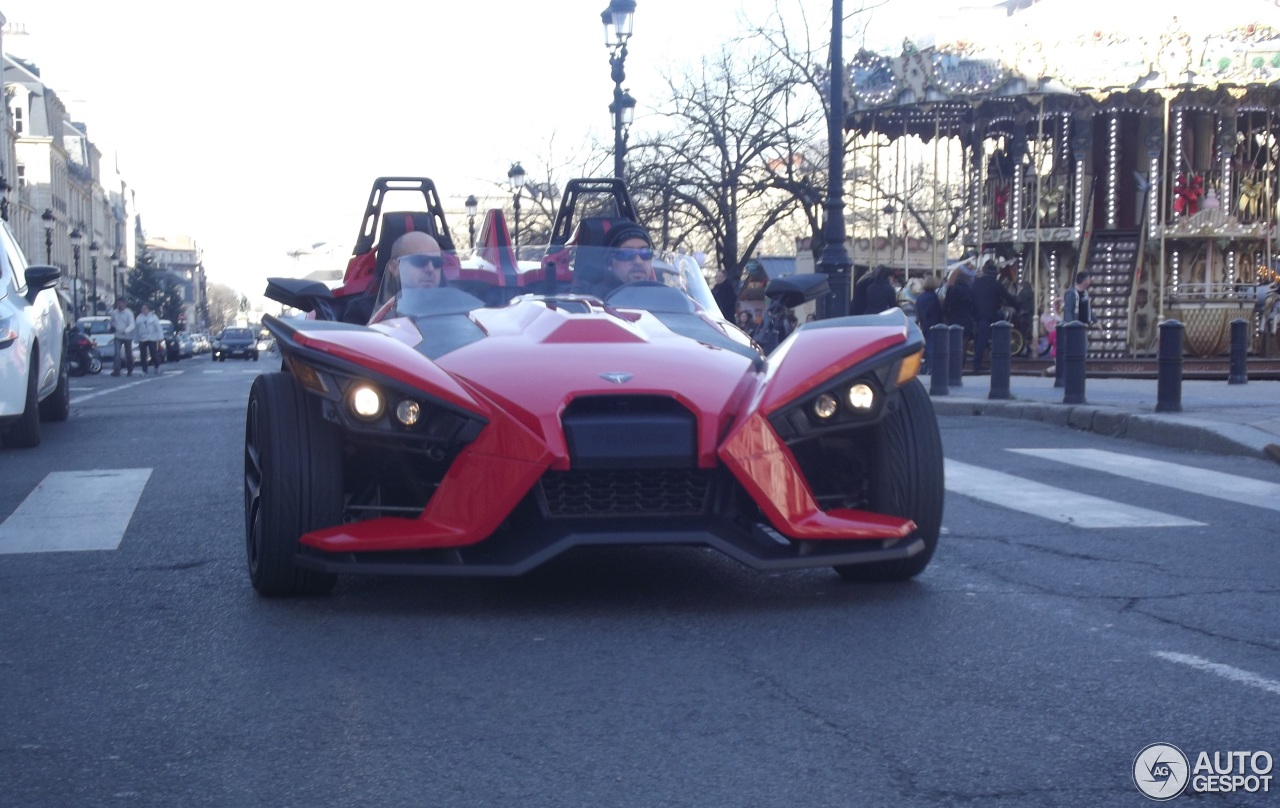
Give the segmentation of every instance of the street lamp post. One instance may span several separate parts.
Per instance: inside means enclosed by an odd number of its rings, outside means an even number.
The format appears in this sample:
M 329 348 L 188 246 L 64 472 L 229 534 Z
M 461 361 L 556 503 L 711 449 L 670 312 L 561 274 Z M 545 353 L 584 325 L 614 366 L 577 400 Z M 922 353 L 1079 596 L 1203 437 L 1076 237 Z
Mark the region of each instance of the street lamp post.
M 119 275 L 120 261 L 120 254 L 118 248 L 112 252 L 109 258 L 109 262 L 112 270 L 112 294 L 111 298 L 112 302 L 120 296 L 120 279 Z
M 99 296 L 97 284 L 97 276 L 98 258 L 101 251 L 101 245 L 95 239 L 91 241 L 89 248 L 92 271 L 92 281 L 90 293 L 91 314 L 98 315 L 98 310 Z
M 478 210 L 478 201 L 474 195 L 469 195 L 465 201 L 465 205 L 468 217 L 469 239 L 470 248 L 475 248 L 475 220 Z
M 611 76 L 614 82 L 613 100 L 609 107 L 614 129 L 614 177 L 624 179 L 624 158 L 626 150 L 626 132 L 633 120 L 636 101 L 621 87 L 625 77 L 625 61 L 627 54 L 627 44 L 632 34 L 636 0 L 611 0 L 609 7 L 602 12 L 601 19 L 604 27 L 606 47 L 610 49 Z
M 55 217 L 52 209 L 46 208 L 41 217 L 45 231 L 46 261 L 47 264 L 52 264 L 52 252 L 53 232 Z
M 833 0 L 830 58 L 829 118 L 828 122 L 829 152 L 828 184 L 823 235 L 824 244 L 819 266 L 827 276 L 833 299 L 828 303 L 826 317 L 840 317 L 847 315 L 850 299 L 850 273 L 852 262 L 846 247 L 846 234 L 843 211 L 843 161 L 844 139 L 843 130 L 844 116 L 842 42 L 843 37 L 842 26 L 843 19 L 842 0 Z
M 520 216 L 520 204 L 521 192 L 526 180 L 526 173 L 518 161 L 511 168 L 507 174 L 513 191 L 514 222 L 513 239 L 513 244 L 518 259 Z
M 70 235 L 70 240 L 73 250 L 75 286 L 75 294 L 74 299 L 77 316 L 82 316 L 86 313 L 84 297 L 80 271 L 81 246 L 83 242 L 83 234 L 78 224 Z

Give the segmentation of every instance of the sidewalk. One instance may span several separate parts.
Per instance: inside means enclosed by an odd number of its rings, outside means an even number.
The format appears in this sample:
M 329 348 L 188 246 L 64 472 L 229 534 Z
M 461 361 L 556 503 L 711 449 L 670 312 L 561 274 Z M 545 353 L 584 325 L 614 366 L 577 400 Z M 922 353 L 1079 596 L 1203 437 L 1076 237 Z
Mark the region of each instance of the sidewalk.
M 971 415 L 1029 419 L 1167 446 L 1225 454 L 1267 457 L 1280 463 L 1280 382 L 1259 380 L 1240 385 L 1229 385 L 1224 381 L 1184 380 L 1181 389 L 1181 413 L 1156 413 L 1157 385 L 1156 379 L 1086 378 L 1084 405 L 1064 405 L 1062 388 L 1054 388 L 1053 377 L 1015 376 L 1010 379 L 1011 400 L 989 400 L 990 376 L 985 374 L 963 376 L 963 386 L 950 388 L 949 395 L 932 397 L 938 415 Z M 920 377 L 928 389 L 929 376 Z

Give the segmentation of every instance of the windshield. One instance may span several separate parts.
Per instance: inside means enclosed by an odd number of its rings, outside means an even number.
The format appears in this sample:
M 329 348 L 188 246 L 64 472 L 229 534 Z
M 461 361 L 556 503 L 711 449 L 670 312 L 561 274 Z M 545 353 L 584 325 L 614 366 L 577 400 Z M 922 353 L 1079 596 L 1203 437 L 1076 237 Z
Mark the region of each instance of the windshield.
M 222 339 L 243 340 L 247 341 L 252 340 L 252 335 L 248 328 L 235 328 L 233 329 L 226 329 L 223 333 Z
M 519 295 L 579 295 L 594 297 L 623 308 L 669 307 L 652 294 L 635 294 L 638 287 L 660 285 L 674 289 L 713 317 L 720 314 L 698 262 L 691 256 L 679 254 L 660 255 L 646 248 L 621 250 L 595 247 L 553 247 L 526 245 L 519 249 L 520 261 L 513 250 L 479 249 L 467 255 L 445 250 L 438 253 L 409 254 L 389 260 L 381 279 L 373 316 L 374 321 L 389 317 L 463 311 L 475 308 L 503 306 Z M 436 293 L 448 289 L 450 294 Z M 615 296 L 624 287 L 627 291 Z

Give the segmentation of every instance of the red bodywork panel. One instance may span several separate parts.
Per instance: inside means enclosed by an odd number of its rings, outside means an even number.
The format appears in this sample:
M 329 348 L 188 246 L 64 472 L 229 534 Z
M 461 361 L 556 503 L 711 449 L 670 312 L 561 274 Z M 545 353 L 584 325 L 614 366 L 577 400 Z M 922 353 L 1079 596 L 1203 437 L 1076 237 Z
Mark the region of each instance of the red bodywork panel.
M 572 400 L 583 396 L 648 394 L 673 398 L 697 416 L 697 463 L 700 468 L 728 467 L 779 533 L 794 539 L 885 539 L 907 537 L 916 527 L 911 520 L 854 510 L 820 510 L 794 458 L 770 425 L 767 415 L 847 369 L 907 340 L 902 327 L 819 328 L 798 330 L 759 373 L 751 357 L 675 334 L 652 313 L 631 311 L 616 312 L 592 303 L 589 312 L 525 299 L 507 307 L 476 309 L 468 315 L 488 336 L 430 361 L 413 347 L 420 339 L 410 320 L 394 318 L 363 331 L 329 332 L 299 328 L 298 343 L 365 367 L 487 418 L 489 423 L 453 463 L 418 519 L 384 517 L 316 531 L 301 537 L 304 544 L 333 553 L 461 547 L 487 539 L 548 469 L 570 470 L 570 458 L 560 418 Z M 603 374 L 630 374 L 624 385 L 608 379 Z

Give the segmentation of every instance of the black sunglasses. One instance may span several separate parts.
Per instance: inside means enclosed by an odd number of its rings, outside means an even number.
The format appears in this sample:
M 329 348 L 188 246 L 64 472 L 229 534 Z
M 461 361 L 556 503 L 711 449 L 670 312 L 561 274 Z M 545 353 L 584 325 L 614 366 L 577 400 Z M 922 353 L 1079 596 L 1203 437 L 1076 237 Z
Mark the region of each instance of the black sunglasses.
M 620 262 L 632 262 L 638 258 L 645 261 L 652 260 L 654 253 L 652 249 L 644 248 L 638 249 L 616 249 L 612 252 L 611 259 Z
M 436 255 L 416 253 L 401 256 L 396 260 L 405 262 L 416 268 L 421 269 L 431 266 L 437 269 L 442 269 L 444 261 L 442 255 Z

